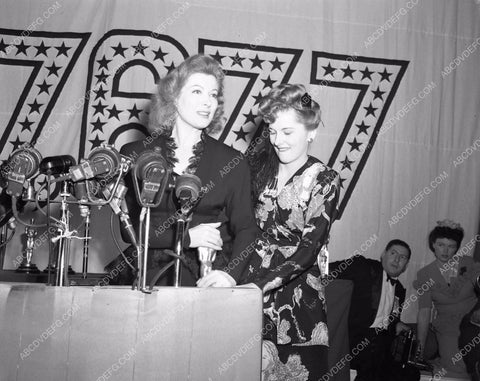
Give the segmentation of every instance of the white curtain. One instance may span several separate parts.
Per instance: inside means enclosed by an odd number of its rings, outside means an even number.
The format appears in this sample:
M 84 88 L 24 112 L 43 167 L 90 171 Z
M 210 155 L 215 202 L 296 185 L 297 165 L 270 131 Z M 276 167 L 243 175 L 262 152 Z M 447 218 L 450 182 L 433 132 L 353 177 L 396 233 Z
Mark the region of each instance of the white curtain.
M 22 142 L 35 142 L 42 156 L 69 154 L 78 160 L 102 143 L 110 143 L 119 149 L 126 142 L 143 135 L 149 101 L 156 80 L 189 55 L 202 51 L 215 56 L 226 70 L 226 128 L 217 138 L 240 150 L 245 150 L 255 136 L 259 120 L 256 116 L 256 99 L 280 82 L 304 83 L 323 109 L 323 122 L 311 153 L 341 172 L 343 187 L 339 218 L 332 229 L 330 245 L 331 259 L 341 259 L 357 253 L 377 259 L 390 239 L 399 238 L 409 242 L 413 252 L 408 270 L 401 279 L 411 294 L 416 271 L 434 258 L 427 245 L 427 235 L 439 219 L 449 218 L 461 223 L 465 230 L 465 245 L 477 239 L 480 197 L 480 131 L 479 126 L 480 4 L 470 0 L 350 1 L 243 1 L 234 3 L 219 1 L 126 1 L 11 1 L 1 0 L 0 61 L 1 160 L 5 160 Z M 93 212 L 90 271 L 101 272 L 104 265 L 117 255 L 107 229 L 109 209 Z M 4 268 L 15 268 L 15 259 L 22 249 L 19 231 L 9 245 Z M 35 249 L 35 261 L 42 269 L 47 263 L 47 246 L 39 242 Z M 76 271 L 81 270 L 81 242 L 74 240 L 71 264 Z M 404 311 L 407 322 L 415 319 L 415 306 Z M 72 210 L 76 226 L 80 221 L 76 210 Z M 37 189 L 44 179 L 41 175 L 36 181 Z M 36 220 L 40 222 L 43 217 L 35 211 Z

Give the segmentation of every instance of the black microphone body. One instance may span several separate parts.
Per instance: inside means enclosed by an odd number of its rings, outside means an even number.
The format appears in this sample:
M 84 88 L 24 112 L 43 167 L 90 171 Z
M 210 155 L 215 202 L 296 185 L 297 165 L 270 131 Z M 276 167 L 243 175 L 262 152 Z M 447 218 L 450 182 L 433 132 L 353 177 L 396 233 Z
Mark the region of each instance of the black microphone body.
M 133 179 L 135 187 L 137 200 L 142 207 L 157 207 L 160 203 L 164 192 L 168 182 L 169 173 L 168 164 L 162 155 L 159 147 L 155 147 L 155 149 L 153 150 L 144 151 L 138 158 L 134 166 L 134 172 Z M 142 189 L 138 190 L 138 183 L 137 178 L 142 182 Z
M 88 159 L 78 165 L 74 166 L 69 169 L 69 176 L 71 180 L 75 182 L 83 180 L 88 180 L 94 178 L 101 178 L 105 179 L 116 174 L 120 170 L 122 161 L 120 153 L 113 147 L 106 145 L 107 146 L 95 148 L 89 155 Z
M 57 175 L 67 173 L 70 167 L 75 165 L 76 163 L 75 159 L 70 155 L 62 155 L 58 156 L 54 156 L 46 157 L 41 161 L 40 166 L 40 173 L 48 175 Z
M 183 213 L 187 214 L 191 212 L 197 201 L 201 190 L 201 182 L 200 178 L 194 175 L 190 174 L 183 174 L 178 177 L 176 181 L 175 188 L 175 194 L 180 203 L 181 208 Z
M 27 145 L 14 151 L 10 157 L 6 165 L 2 170 L 7 173 L 7 180 L 6 193 L 12 196 L 19 198 L 22 194 L 25 181 L 30 179 L 38 173 L 39 166 L 42 159 L 41 154 L 35 149 Z

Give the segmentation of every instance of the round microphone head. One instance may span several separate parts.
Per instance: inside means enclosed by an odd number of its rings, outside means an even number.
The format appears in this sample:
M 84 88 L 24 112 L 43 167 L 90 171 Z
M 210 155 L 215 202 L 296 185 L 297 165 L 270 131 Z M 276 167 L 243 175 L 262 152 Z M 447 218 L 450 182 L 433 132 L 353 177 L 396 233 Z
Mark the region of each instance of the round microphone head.
M 178 177 L 176 181 L 175 190 L 175 194 L 177 198 L 182 200 L 186 199 L 195 200 L 198 198 L 201 188 L 201 182 L 200 178 L 195 175 L 191 174 L 183 174 Z
M 98 165 L 98 168 L 103 168 L 102 171 L 104 173 L 99 173 L 96 177 L 100 178 L 104 178 L 108 177 L 117 172 L 120 168 L 121 158 L 120 153 L 116 149 L 111 146 L 106 146 L 102 147 L 98 147 L 91 151 L 87 159 L 94 165 Z
M 159 149 L 152 150 L 148 150 L 143 152 L 138 158 L 135 164 L 138 168 L 137 173 L 137 177 L 141 180 L 149 179 L 153 171 L 159 170 L 167 168 L 167 164 L 161 153 Z
M 55 175 L 67 173 L 70 167 L 76 165 L 75 159 L 70 155 L 63 155 L 59 156 L 54 156 L 46 157 L 41 161 L 40 166 L 40 173 L 45 174 L 51 175 Z
M 25 176 L 26 179 L 30 179 L 32 177 L 37 173 L 42 157 L 38 150 L 32 147 L 25 147 L 18 149 L 12 153 L 8 161 L 7 168 L 9 172 L 14 169 L 17 170 L 21 166 L 21 171 Z

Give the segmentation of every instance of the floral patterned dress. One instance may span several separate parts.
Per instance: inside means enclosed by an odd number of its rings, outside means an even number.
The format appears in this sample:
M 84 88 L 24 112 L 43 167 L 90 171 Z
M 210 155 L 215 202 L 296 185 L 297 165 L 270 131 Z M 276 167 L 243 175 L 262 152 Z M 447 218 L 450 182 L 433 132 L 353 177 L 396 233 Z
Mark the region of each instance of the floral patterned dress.
M 244 283 L 254 283 L 264 291 L 264 338 L 270 339 L 275 345 L 270 343 L 266 347 L 270 365 L 263 371 L 263 380 L 318 380 L 328 368 L 327 350 L 328 342 L 328 332 L 326 324 L 325 297 L 324 288 L 321 284 L 318 262 L 318 255 L 322 247 L 326 243 L 331 225 L 335 214 L 339 191 L 338 182 L 338 174 L 313 157 L 309 157 L 306 163 L 289 180 L 281 191 L 267 187 L 261 194 L 255 212 L 257 224 L 263 232 L 256 242 L 256 254 L 252 256 Z

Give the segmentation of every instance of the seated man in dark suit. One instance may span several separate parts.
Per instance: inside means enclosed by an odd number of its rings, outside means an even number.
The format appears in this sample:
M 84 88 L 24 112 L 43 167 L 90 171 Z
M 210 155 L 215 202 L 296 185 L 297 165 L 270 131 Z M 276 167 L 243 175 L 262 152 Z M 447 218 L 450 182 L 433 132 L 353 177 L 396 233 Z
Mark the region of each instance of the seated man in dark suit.
M 351 352 L 351 368 L 357 370 L 357 376 L 355 381 L 389 381 L 394 380 L 409 381 L 420 380 L 420 375 L 417 370 L 409 367 L 402 369 L 400 365 L 393 362 L 391 351 L 392 342 L 395 336 L 410 329 L 407 325 L 400 321 L 401 307 L 405 299 L 406 290 L 396 278 L 405 271 L 411 255 L 410 247 L 402 240 L 392 240 L 387 244 L 380 261 L 366 258 L 358 255 L 342 261 L 330 263 L 330 278 L 350 279 L 354 283 L 349 316 L 349 336 Z

